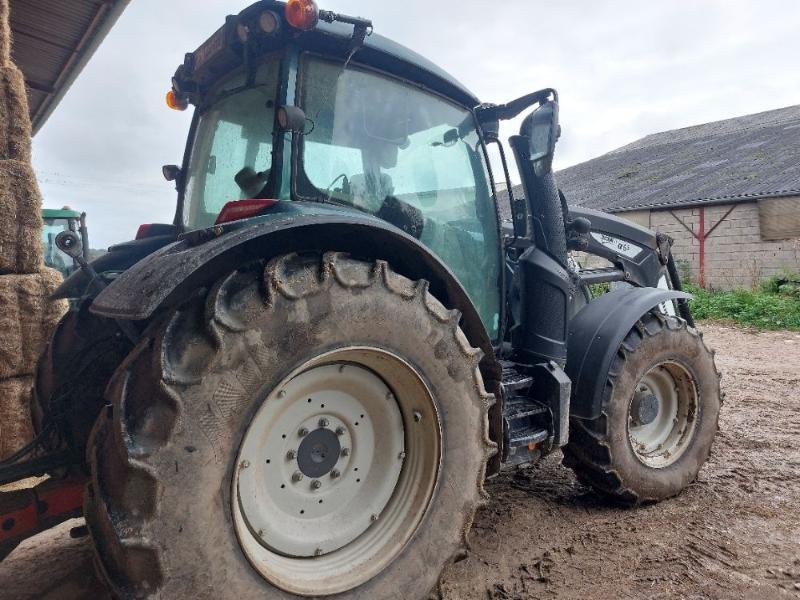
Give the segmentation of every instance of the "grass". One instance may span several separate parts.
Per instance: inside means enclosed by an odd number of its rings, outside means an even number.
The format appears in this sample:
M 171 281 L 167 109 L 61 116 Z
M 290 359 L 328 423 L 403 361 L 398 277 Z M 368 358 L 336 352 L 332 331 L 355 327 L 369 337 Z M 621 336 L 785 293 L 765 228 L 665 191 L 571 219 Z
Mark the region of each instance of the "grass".
M 760 291 L 742 290 L 711 292 L 692 285 L 686 285 L 686 290 L 695 296 L 690 305 L 693 316 L 697 319 L 706 319 L 732 321 L 737 324 L 761 329 L 776 330 L 781 329 L 800 330 L 800 296 L 769 290 L 776 289 L 768 281 Z

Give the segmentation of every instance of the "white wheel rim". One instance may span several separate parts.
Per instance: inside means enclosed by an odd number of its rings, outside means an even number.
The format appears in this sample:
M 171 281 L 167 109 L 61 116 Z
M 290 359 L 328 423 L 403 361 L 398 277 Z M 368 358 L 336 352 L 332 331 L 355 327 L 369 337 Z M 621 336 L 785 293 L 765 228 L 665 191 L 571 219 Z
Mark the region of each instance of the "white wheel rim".
M 656 365 L 645 374 L 638 383 L 628 406 L 628 431 L 630 444 L 637 458 L 645 465 L 655 468 L 662 468 L 670 466 L 678 460 L 691 442 L 696 425 L 696 416 L 698 403 L 695 383 L 689 371 L 683 366 L 674 362 L 664 362 Z
M 233 479 L 233 522 L 241 547 L 253 566 L 270 582 L 287 591 L 308 596 L 333 594 L 357 587 L 384 569 L 406 545 L 424 516 L 438 476 L 441 447 L 440 425 L 431 393 L 415 369 L 395 355 L 377 348 L 348 348 L 324 354 L 300 366 L 265 398 L 244 434 Z

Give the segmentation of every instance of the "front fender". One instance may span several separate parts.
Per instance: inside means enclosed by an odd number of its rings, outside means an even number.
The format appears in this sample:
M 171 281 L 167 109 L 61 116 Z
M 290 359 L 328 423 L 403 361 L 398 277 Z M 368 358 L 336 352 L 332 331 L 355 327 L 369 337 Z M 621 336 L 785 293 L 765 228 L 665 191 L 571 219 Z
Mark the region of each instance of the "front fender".
M 628 333 L 642 316 L 664 301 L 692 297 L 684 292 L 655 288 L 627 288 L 607 293 L 591 301 L 575 316 L 570 325 L 567 353 L 566 372 L 572 381 L 571 416 L 583 419 L 594 419 L 600 416 L 602 394 L 610 367 L 620 345 Z

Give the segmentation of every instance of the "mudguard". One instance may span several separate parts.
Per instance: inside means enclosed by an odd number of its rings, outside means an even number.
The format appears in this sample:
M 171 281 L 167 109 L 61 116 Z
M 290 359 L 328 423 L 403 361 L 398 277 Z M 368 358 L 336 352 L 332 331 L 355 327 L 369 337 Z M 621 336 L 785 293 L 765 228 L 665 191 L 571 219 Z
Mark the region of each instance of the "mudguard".
M 664 301 L 682 298 L 688 299 L 692 296 L 683 292 L 656 288 L 627 288 L 606 293 L 587 304 L 571 321 L 568 341 L 566 371 L 572 382 L 571 416 L 583 419 L 593 419 L 600 416 L 602 394 L 612 362 L 621 343 L 640 317 Z
M 458 309 L 462 314 L 462 327 L 471 344 L 482 349 L 489 363 L 495 362 L 490 338 L 466 292 L 447 266 L 422 244 L 393 225 L 367 214 L 319 207 L 314 214 L 282 213 L 263 220 L 253 219 L 249 222 L 238 222 L 197 232 L 148 255 L 119 276 L 97 296 L 91 308 L 93 313 L 113 319 L 139 321 L 148 319 L 159 310 L 180 304 L 201 288 L 211 283 L 241 265 L 253 260 L 293 252 L 323 252 L 329 250 L 343 251 L 364 259 L 383 259 L 390 263 L 394 270 L 412 279 L 428 279 L 432 293 L 449 308 Z

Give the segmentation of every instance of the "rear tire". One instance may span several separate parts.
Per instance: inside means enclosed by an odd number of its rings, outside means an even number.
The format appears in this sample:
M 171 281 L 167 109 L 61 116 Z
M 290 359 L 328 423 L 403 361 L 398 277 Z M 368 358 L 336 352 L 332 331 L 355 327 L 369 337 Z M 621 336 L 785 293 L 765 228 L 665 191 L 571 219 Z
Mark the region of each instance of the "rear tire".
M 216 284 L 208 294 L 154 323 L 111 381 L 108 394 L 113 409 L 97 423 L 90 446 L 92 473 L 85 510 L 102 572 L 120 597 L 207 598 L 293 598 L 336 594 L 343 598 L 424 598 L 436 584 L 442 570 L 463 548 L 476 508 L 484 502 L 483 482 L 487 458 L 495 451 L 488 437 L 487 411 L 494 397 L 485 392 L 478 367 L 482 352 L 470 347 L 458 326 L 459 312 L 447 310 L 427 292 L 427 282 L 412 282 L 392 272 L 385 263 L 366 264 L 335 252 L 321 257 L 291 255 L 236 272 Z M 335 517 L 351 530 L 347 537 L 324 517 L 300 514 L 335 496 L 332 485 L 356 485 L 368 485 L 378 477 L 374 493 L 355 495 Z M 366 387 L 386 385 L 390 391 L 379 395 L 386 409 L 368 412 L 373 399 L 326 382 L 352 369 Z M 311 473 L 327 456 L 337 437 L 354 455 L 336 454 L 341 472 Z M 382 511 L 360 507 L 393 483 L 385 473 L 400 464 L 397 483 Z M 352 394 L 320 414 L 305 413 L 320 400 L 313 391 L 318 383 L 330 398 Z M 401 416 L 405 434 L 399 438 L 378 428 L 385 412 Z M 303 439 L 316 435 L 316 448 L 302 467 Z M 350 418 L 344 404 L 360 397 L 367 408 Z M 367 419 L 375 424 L 376 443 L 372 448 L 362 435 Z M 297 424 L 281 430 L 282 422 L 298 411 Z M 281 504 L 280 493 L 297 494 Z M 291 478 L 299 469 L 307 475 L 297 480 Z M 296 528 L 284 524 L 297 518 Z
M 569 443 L 563 448 L 564 464 L 574 470 L 580 481 L 620 501 L 633 504 L 663 500 L 678 494 L 697 477 L 699 470 L 708 458 L 717 429 L 721 401 L 719 379 L 712 353 L 705 345 L 699 332 L 679 318 L 654 312 L 644 315 L 623 341 L 611 366 L 602 398 L 601 416 L 595 420 L 572 418 Z

